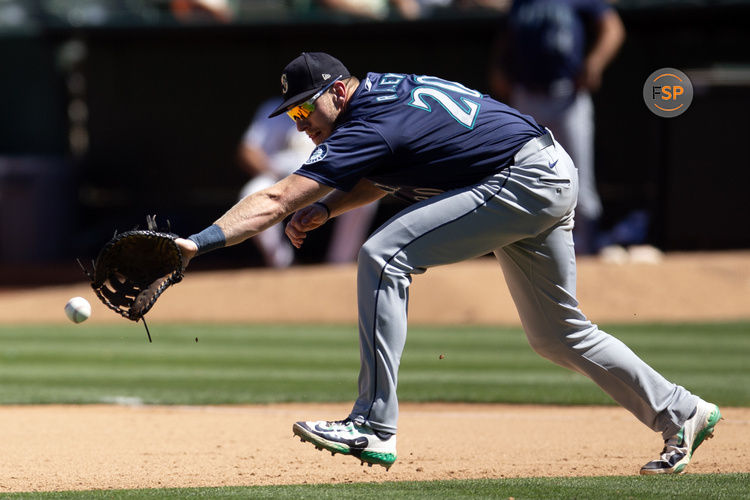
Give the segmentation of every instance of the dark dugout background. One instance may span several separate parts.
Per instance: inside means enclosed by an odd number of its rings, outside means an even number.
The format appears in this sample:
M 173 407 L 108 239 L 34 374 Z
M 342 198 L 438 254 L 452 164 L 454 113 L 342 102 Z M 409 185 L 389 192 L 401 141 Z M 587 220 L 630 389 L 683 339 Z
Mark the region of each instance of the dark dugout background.
M 36 263 L 70 268 L 74 257 L 92 258 L 115 229 L 126 230 L 145 222 L 146 213 L 170 220 L 174 231 L 186 236 L 207 226 L 233 204 L 245 178 L 236 165 L 235 149 L 259 102 L 278 92 L 280 71 L 300 51 L 327 51 L 339 57 L 355 75 L 385 71 L 433 74 L 485 91 L 492 38 L 503 28 L 504 16 L 494 15 L 447 16 L 421 21 L 358 22 L 318 19 L 212 26 L 141 26 L 130 24 L 93 28 L 53 27 L 0 34 L 0 207 L 0 269 L 6 282 L 18 274 L 18 264 Z M 674 7 L 669 1 L 666 6 L 620 9 L 628 34 L 624 48 L 606 73 L 602 90 L 595 95 L 597 176 L 605 208 L 605 229 L 638 208 L 652 214 L 648 241 L 665 250 L 706 250 L 750 247 L 750 230 L 746 193 L 750 180 L 750 161 L 744 151 L 750 129 L 747 116 L 750 109 L 750 32 L 747 28 L 750 6 L 746 2 Z M 681 69 L 692 77 L 696 95 L 689 111 L 676 119 L 661 119 L 647 111 L 641 96 L 644 81 L 652 71 L 667 66 Z M 260 265 L 260 258 L 251 243 L 205 256 L 203 266 Z M 321 260 L 328 233 L 321 229 L 300 255 L 301 263 Z M 400 208 L 396 201 L 381 205 L 378 223 Z M 84 127 L 87 137 L 83 145 L 71 145 L 71 133 Z

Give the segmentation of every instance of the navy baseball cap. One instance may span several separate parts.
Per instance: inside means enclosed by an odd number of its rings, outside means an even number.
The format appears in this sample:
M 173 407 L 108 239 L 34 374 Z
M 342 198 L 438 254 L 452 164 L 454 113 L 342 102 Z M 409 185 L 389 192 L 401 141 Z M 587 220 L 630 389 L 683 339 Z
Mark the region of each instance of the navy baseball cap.
M 305 101 L 325 87 L 340 75 L 344 79 L 350 77 L 349 71 L 339 60 L 328 54 L 320 52 L 304 52 L 292 61 L 284 68 L 281 77 L 281 86 L 283 102 L 268 116 L 270 118 L 280 114 L 289 108 Z

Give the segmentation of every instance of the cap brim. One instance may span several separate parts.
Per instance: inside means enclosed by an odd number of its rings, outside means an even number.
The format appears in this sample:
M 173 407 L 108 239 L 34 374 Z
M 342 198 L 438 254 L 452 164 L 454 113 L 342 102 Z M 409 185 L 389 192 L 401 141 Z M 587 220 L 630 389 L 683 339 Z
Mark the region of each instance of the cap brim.
M 284 112 L 289 108 L 305 101 L 314 95 L 320 89 L 313 89 L 298 94 L 287 99 L 282 102 L 272 113 L 268 115 L 268 119 L 274 117 Z

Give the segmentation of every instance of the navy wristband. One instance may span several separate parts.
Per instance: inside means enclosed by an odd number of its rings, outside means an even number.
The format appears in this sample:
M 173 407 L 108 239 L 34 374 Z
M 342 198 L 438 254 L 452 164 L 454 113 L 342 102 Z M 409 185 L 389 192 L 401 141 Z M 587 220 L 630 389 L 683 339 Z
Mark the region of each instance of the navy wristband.
M 201 255 L 208 252 L 225 246 L 226 240 L 224 233 L 218 225 L 213 224 L 202 231 L 187 238 L 197 244 L 198 249 L 196 256 Z
M 313 203 L 314 205 L 318 205 L 322 206 L 326 211 L 327 213 L 327 217 L 329 220 L 331 216 L 331 212 L 329 207 L 324 203 L 320 201 L 319 201 Z

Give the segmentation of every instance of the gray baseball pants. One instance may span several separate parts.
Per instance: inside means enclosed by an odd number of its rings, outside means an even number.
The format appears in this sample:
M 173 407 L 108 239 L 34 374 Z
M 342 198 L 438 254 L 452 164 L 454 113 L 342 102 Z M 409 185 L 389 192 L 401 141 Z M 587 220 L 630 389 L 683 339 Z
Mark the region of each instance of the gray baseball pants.
M 511 101 L 511 105 L 523 113 L 533 116 L 537 121 L 550 129 L 572 158 L 578 170 L 579 186 L 576 213 L 592 220 L 598 219 L 602 212 L 602 204 L 596 186 L 594 159 L 594 110 L 593 101 L 589 92 L 581 90 L 574 93 L 557 96 L 530 92 L 521 87 L 515 87 Z
M 402 211 L 377 230 L 361 248 L 358 263 L 358 302 L 361 368 L 358 381 L 360 393 L 349 417 L 378 431 L 396 433 L 398 417 L 397 381 L 400 359 L 406 342 L 408 297 L 412 274 L 424 273 L 428 268 L 462 261 L 494 252 L 501 266 L 530 345 L 538 353 L 556 363 L 587 376 L 652 430 L 662 432 L 665 438 L 677 432 L 696 406 L 698 399 L 682 387 L 668 381 L 639 358 L 623 343 L 592 324 L 580 310 L 576 298 L 576 264 L 572 237 L 573 219 L 577 190 L 577 173 L 573 162 L 561 146 L 549 134 L 528 142 L 515 156 L 513 166 L 472 186 L 450 191 L 415 204 Z
M 576 224 L 574 235 L 577 251 L 582 254 L 596 253 L 598 249 L 596 238 L 597 221 L 600 219 L 603 209 L 596 182 L 594 159 L 594 109 L 591 95 L 585 90 L 575 90 L 573 82 L 565 80 L 557 83 L 556 90 L 542 93 L 530 91 L 519 85 L 514 87 L 510 105 L 525 114 L 533 116 L 538 123 L 543 124 L 550 129 L 572 158 L 578 171 L 578 195 L 576 209 Z

